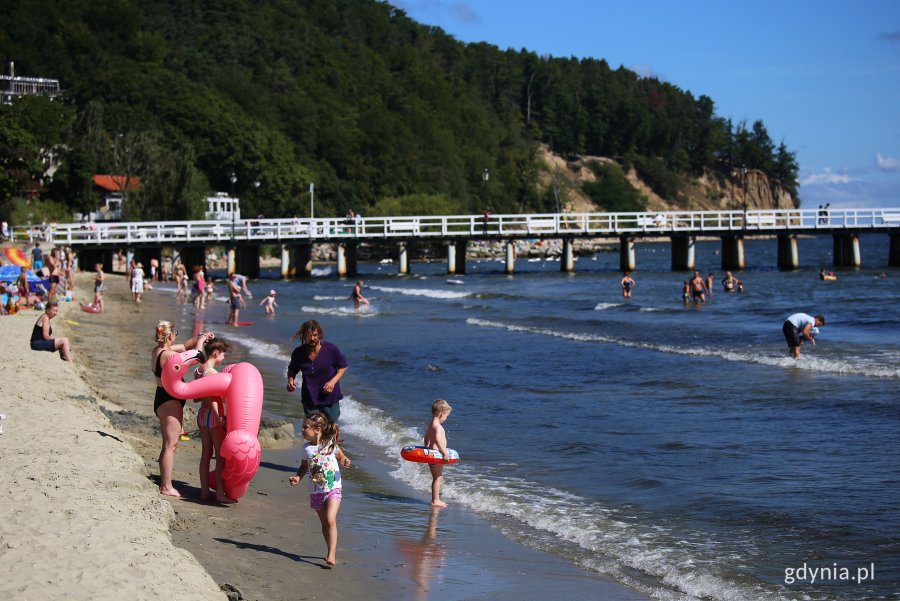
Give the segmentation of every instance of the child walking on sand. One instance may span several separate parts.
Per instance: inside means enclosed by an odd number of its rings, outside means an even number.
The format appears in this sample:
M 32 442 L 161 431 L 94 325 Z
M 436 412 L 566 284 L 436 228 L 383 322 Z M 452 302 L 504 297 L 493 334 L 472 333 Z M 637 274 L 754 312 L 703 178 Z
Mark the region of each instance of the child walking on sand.
M 336 549 L 338 538 L 336 519 L 342 496 L 342 488 L 340 466 L 349 467 L 351 461 L 342 451 L 339 445 L 339 429 L 336 423 L 329 421 L 325 414 L 314 410 L 304 420 L 301 433 L 303 438 L 309 443 L 304 449 L 308 457 L 302 460 L 296 475 L 289 478 L 291 486 L 297 486 L 305 474 L 309 472 L 311 485 L 310 504 L 316 511 L 321 523 L 322 531 L 327 547 L 326 564 L 333 567 L 336 563 Z
M 103 305 L 103 292 L 105 289 L 105 275 L 103 271 L 103 265 L 100 263 L 95 263 L 94 296 L 92 305 L 98 312 L 102 313 L 104 308 Z
M 447 448 L 447 439 L 443 424 L 450 415 L 452 408 L 448 402 L 442 399 L 436 399 L 432 405 L 432 419 L 424 438 L 424 447 L 437 450 L 442 454 L 443 459 L 446 463 L 450 458 Z M 441 500 L 440 493 L 443 480 L 443 464 L 429 464 L 433 480 L 431 505 L 438 507 L 447 507 L 446 503 Z
M 196 400 L 202 403 L 197 415 L 197 423 L 200 433 L 202 448 L 199 466 L 200 486 L 200 499 L 207 500 L 213 497 L 210 485 L 210 463 L 214 452 L 216 457 L 215 476 L 215 501 L 223 504 L 237 502 L 225 494 L 222 474 L 224 463 L 220 457 L 220 448 L 226 434 L 224 426 L 225 422 L 225 409 L 224 400 L 220 397 L 207 397 Z M 195 377 L 200 378 L 217 372 L 216 367 L 222 363 L 229 348 L 226 342 L 220 338 L 209 338 L 203 346 L 206 361 L 197 368 Z
M 276 292 L 275 290 L 270 290 L 269 295 L 262 300 L 259 304 L 265 307 L 265 311 L 266 315 L 275 315 L 274 307 L 279 306 L 275 300 Z

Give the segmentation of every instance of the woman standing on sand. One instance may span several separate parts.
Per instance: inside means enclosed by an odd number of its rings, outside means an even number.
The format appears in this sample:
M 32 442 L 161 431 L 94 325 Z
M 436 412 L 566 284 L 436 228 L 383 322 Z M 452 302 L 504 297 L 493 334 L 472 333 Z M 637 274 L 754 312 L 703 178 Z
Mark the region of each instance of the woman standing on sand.
M 177 332 L 170 321 L 158 321 L 155 334 L 156 344 L 151 353 L 151 369 L 156 377 L 157 385 L 154 401 L 154 411 L 160 422 L 160 429 L 162 436 L 162 446 L 158 461 L 160 470 L 160 480 L 159 489 L 161 494 L 177 497 L 181 496 L 172 483 L 172 475 L 174 463 L 174 454 L 182 432 L 184 400 L 175 399 L 163 388 L 161 378 L 163 367 L 168 359 L 177 353 L 196 348 L 202 348 L 206 341 L 214 337 L 212 333 L 200 333 L 196 338 L 192 338 L 183 344 L 175 344 Z

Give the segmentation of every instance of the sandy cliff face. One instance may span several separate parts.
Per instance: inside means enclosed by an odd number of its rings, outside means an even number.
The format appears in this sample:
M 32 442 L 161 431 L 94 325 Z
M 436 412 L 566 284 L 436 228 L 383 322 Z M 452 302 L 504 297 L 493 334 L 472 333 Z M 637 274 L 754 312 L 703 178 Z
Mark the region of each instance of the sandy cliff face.
M 764 172 L 749 169 L 745 175 L 737 171 L 732 177 L 708 171 L 701 177 L 691 181 L 686 187 L 683 200 L 665 199 L 656 194 L 632 169 L 626 174 L 631 184 L 648 199 L 647 211 L 698 210 L 743 210 L 745 197 L 747 209 L 788 209 L 797 208 L 798 202 L 776 182 L 771 182 Z M 602 211 L 581 189 L 583 183 L 597 180 L 589 166 L 591 162 L 606 163 L 615 161 L 611 158 L 592 156 L 581 156 L 574 160 L 566 160 L 542 146 L 538 154 L 547 169 L 542 174 L 540 185 L 546 188 L 556 187 L 562 204 L 567 212 L 593 212 Z

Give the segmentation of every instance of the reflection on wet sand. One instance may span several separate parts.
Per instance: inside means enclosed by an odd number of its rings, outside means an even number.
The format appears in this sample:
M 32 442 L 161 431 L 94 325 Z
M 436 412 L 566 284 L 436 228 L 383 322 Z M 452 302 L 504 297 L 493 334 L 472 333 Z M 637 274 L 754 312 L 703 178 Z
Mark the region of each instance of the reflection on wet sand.
M 419 601 L 426 601 L 429 597 L 433 582 L 442 578 L 440 572 L 435 576 L 435 569 L 442 567 L 445 554 L 444 548 L 437 540 L 438 515 L 442 508 L 436 507 L 431 507 L 427 527 L 422 537 L 419 541 L 404 539 L 397 541 L 401 552 L 411 570 L 410 575 L 416 586 L 414 600 Z

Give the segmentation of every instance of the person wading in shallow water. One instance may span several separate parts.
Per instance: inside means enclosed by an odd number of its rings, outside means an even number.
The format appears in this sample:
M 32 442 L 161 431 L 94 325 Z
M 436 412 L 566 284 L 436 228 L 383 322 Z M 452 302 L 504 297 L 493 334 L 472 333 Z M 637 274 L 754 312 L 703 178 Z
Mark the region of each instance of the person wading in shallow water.
M 797 313 L 788 317 L 783 324 L 783 333 L 786 339 L 789 349 L 790 354 L 795 358 L 800 358 L 800 347 L 804 339 L 808 340 L 815 346 L 815 336 L 818 332 L 818 328 L 825 325 L 825 318 L 822 314 L 814 317 L 804 313 Z

